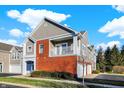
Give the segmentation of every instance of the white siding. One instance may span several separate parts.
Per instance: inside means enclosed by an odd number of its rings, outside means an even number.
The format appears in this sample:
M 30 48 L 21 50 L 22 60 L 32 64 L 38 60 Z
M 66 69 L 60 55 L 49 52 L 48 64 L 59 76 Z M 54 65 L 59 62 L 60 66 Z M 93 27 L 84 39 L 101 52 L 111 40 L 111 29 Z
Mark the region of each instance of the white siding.
M 91 74 L 92 72 L 92 66 L 91 65 L 87 65 L 87 74 Z
M 82 78 L 83 76 L 83 65 L 82 65 L 78 63 L 77 64 L 77 76 L 78 78 Z M 86 64 L 84 64 L 84 76 L 86 76 Z
M 10 64 L 10 72 L 13 73 L 17 73 L 21 74 L 21 65 L 19 64 Z

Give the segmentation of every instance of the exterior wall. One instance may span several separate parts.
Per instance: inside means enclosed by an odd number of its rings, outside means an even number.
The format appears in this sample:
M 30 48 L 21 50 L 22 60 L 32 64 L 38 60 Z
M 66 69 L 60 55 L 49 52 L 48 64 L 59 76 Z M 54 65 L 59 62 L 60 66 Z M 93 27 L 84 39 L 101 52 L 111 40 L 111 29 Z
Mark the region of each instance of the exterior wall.
M 85 46 L 89 45 L 88 44 L 88 35 L 86 31 L 83 35 L 83 37 L 82 41 Z
M 32 43 L 29 39 L 26 43 L 26 55 L 33 55 L 34 53 L 34 43 Z M 28 46 L 32 46 L 32 52 L 27 52 L 27 48 Z
M 65 56 L 53 57 L 49 57 L 49 40 L 47 39 L 45 40 L 41 40 L 37 41 L 36 48 L 37 49 L 36 52 L 36 70 L 40 70 L 52 72 L 58 71 L 61 72 L 68 72 L 74 74 L 75 74 L 78 72 L 76 71 L 77 67 L 77 56 Z M 43 54 L 39 54 L 39 45 L 42 44 L 44 45 L 44 49 Z
M 14 73 L 22 73 L 22 60 L 23 62 L 22 56 L 22 52 L 19 52 L 14 46 L 11 51 L 10 58 L 9 57 L 10 61 L 10 67 L 9 72 Z M 12 59 L 11 57 L 13 53 L 19 53 L 19 59 Z
M 11 53 L 7 52 L 0 51 L 0 63 L 2 63 L 2 72 L 4 73 L 8 73 L 9 71 L 9 66 L 10 62 L 9 64 L 9 58 L 10 54 Z
M 37 29 L 35 33 L 31 34 L 33 35 L 31 36 L 37 40 L 46 38 L 55 36 L 65 34 L 66 34 L 70 33 L 54 25 L 53 24 L 46 21 L 44 21 L 42 25 Z

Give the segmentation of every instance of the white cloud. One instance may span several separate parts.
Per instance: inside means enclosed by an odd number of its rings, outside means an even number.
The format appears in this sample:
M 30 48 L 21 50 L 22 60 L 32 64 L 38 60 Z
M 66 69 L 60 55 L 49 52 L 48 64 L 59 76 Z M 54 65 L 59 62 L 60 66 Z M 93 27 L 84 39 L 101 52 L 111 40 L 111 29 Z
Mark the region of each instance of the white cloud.
M 9 31 L 9 33 L 11 36 L 18 37 L 23 36 L 23 32 L 21 30 L 17 29 L 13 29 Z
M 124 39 L 124 16 L 121 16 L 123 17 L 113 19 L 112 21 L 108 21 L 104 26 L 99 29 L 99 32 L 104 33 L 108 33 L 108 37 L 118 36 L 116 35 L 120 36 L 121 39 Z
M 15 10 L 10 10 L 7 14 L 9 17 L 14 18 L 19 18 L 21 15 L 19 11 Z
M 11 10 L 7 12 L 7 15 L 12 18 L 16 19 L 20 22 L 22 23 L 26 23 L 28 25 L 32 28 L 35 28 L 41 20 L 45 17 L 51 18 L 52 19 L 58 22 L 61 22 L 65 20 L 71 16 L 72 15 L 66 14 L 68 15 L 64 14 L 58 13 L 51 11 L 43 9 L 44 10 L 36 10 L 28 8 L 29 9 L 24 10 L 21 14 L 18 10 Z
M 26 37 L 31 33 L 29 32 L 24 32 L 19 29 L 15 28 L 17 29 L 13 29 L 9 31 L 9 34 L 14 37 Z
M 112 47 L 115 45 L 117 45 L 119 48 L 121 44 L 119 41 L 111 41 L 107 43 L 102 43 L 98 44 L 96 48 L 99 49 L 99 47 L 102 47 L 104 51 L 107 47 L 113 48 Z
M 23 35 L 24 33 L 24 37 L 28 37 L 30 33 L 31 32 L 24 32 Z
M 8 44 L 17 45 L 17 41 L 13 39 L 0 39 L 0 42 L 7 43 Z
M 124 5 L 113 5 L 112 7 L 118 11 L 119 12 L 123 12 L 124 14 Z

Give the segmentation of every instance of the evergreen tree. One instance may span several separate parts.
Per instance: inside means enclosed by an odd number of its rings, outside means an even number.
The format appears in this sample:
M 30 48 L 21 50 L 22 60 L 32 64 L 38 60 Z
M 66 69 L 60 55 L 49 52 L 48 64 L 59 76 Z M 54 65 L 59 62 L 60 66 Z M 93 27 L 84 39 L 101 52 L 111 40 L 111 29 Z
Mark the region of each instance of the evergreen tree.
M 100 47 L 98 51 L 97 60 L 96 61 L 97 65 L 96 65 L 98 70 L 103 71 L 104 71 L 105 64 L 104 61 L 104 54 L 103 56 L 104 53 L 102 47 Z
M 121 49 L 120 60 L 120 65 L 124 65 L 124 44 Z
M 105 63 L 106 71 L 111 71 L 112 70 L 111 57 L 111 51 L 110 47 L 106 47 L 108 48 L 106 49 L 104 55 L 104 59 Z
M 120 55 L 120 54 L 119 50 L 115 44 L 111 50 L 111 64 L 112 66 L 116 66 L 119 65 L 120 61 L 120 57 L 119 59 Z

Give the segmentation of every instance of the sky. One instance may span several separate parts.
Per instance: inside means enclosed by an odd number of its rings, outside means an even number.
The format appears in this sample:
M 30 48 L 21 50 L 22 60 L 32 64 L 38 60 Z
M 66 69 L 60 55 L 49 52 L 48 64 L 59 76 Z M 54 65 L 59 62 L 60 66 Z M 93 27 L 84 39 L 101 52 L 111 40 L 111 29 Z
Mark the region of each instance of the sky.
M 31 6 L 31 5 L 26 6 L 24 5 L 18 6 L 20 5 L 14 5 L 8 6 L 2 5 L 4 6 L 0 6 L 0 42 L 10 43 L 11 44 L 22 45 L 25 39 L 29 34 L 38 24 L 43 18 L 43 17 L 47 17 L 52 19 L 79 32 L 84 30 L 88 32 L 88 33 L 89 44 L 93 44 L 98 50 L 99 46 L 102 46 L 104 50 L 105 49 L 109 46 L 111 47 L 115 44 L 119 47 L 121 47 L 124 43 L 124 6 L 120 6 L 102 5 L 79 5 L 75 6 L 71 5 L 70 6 L 62 5 L 36 5 Z

